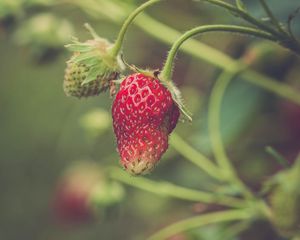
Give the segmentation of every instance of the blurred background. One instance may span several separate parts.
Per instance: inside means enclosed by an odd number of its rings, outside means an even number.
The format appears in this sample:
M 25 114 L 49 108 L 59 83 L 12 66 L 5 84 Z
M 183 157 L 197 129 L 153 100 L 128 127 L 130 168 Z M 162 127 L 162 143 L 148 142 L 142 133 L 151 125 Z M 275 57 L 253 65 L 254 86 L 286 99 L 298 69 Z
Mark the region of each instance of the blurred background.
M 92 219 L 66 223 L 60 217 L 55 206 L 56 196 L 61 177 L 69 167 L 81 160 L 104 166 L 118 165 L 118 157 L 112 129 L 110 112 L 112 100 L 108 93 L 92 98 L 79 100 L 65 96 L 62 87 L 65 66 L 70 54 L 64 47 L 73 35 L 84 41 L 91 37 L 82 25 L 88 21 L 101 36 L 113 42 L 124 19 L 133 8 L 144 1 L 132 0 L 0 0 L 0 190 L 0 239 L 11 240 L 27 239 L 52 240 L 108 239 L 141 240 L 170 223 L 208 210 L 209 206 L 164 198 L 126 186 L 126 197 L 111 214 L 102 214 Z M 241 76 L 233 81 L 225 96 L 222 112 L 222 134 L 230 155 L 242 179 L 256 192 L 261 186 L 261 182 L 283 168 L 264 149 L 270 145 L 292 163 L 300 150 L 300 108 L 244 81 Z M 221 70 L 214 66 L 181 52 L 178 56 L 173 79 L 182 91 L 185 100 L 194 117 L 193 123 L 179 123 L 176 132 L 195 147 L 207 155 L 211 155 L 206 123 L 207 102 L 212 84 Z M 204 35 L 198 39 L 236 59 L 248 61 L 263 49 L 263 57 L 258 61 L 251 62 L 251 68 L 275 79 L 290 84 L 296 88 L 300 88 L 300 61 L 295 56 L 274 44 L 249 37 L 219 33 Z M 147 10 L 147 14 L 157 21 L 182 32 L 198 25 L 217 23 L 241 23 L 225 11 L 199 1 L 173 0 L 157 4 Z M 123 50 L 127 62 L 143 68 L 160 69 L 170 46 L 151 36 L 142 29 L 154 27 L 141 24 L 131 26 L 127 35 Z M 206 176 L 182 157 L 171 147 L 149 179 L 166 180 L 185 186 L 209 191 L 215 184 Z M 235 239 L 256 239 L 273 240 L 281 239 L 267 223 L 255 223 Z M 213 240 L 223 239 L 220 234 L 226 225 L 205 227 L 171 239 L 178 240 L 194 239 Z M 270 5 L 276 15 L 284 24 L 300 4 L 299 0 L 269 0 Z M 258 17 L 265 17 L 258 1 L 244 0 L 248 10 Z M 296 36 L 300 36 L 300 17 L 295 17 L 292 27 Z

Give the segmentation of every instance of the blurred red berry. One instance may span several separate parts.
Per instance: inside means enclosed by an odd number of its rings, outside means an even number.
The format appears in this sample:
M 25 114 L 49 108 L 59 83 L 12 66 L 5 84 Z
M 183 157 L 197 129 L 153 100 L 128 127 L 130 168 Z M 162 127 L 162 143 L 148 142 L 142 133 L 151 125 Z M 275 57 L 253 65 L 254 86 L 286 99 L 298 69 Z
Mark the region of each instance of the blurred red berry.
M 70 167 L 59 181 L 58 186 L 55 193 L 54 204 L 54 209 L 56 217 L 61 221 L 67 223 L 79 223 L 91 221 L 93 219 L 94 215 L 93 209 L 90 203 L 91 194 L 94 188 L 102 178 L 98 167 L 91 163 L 81 163 L 81 162 Z

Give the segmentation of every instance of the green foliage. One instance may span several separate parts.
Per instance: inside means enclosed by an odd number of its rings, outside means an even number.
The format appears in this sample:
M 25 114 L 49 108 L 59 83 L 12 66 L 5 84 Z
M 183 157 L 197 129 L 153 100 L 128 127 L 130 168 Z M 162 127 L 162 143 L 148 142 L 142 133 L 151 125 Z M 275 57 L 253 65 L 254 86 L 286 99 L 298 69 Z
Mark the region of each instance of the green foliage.
M 1 134 L 0 143 L 3 148 L 0 155 L 0 186 L 3 191 L 1 201 L 1 239 L 100 239 L 145 239 L 156 232 L 169 237 L 180 231 L 175 237 L 185 239 L 238 239 L 238 235 L 246 229 L 263 232 L 267 238 L 258 236 L 258 239 L 282 239 L 269 229 L 261 230 L 250 224 L 258 219 L 271 222 L 279 233 L 289 237 L 298 234 L 298 182 L 291 170 L 284 171 L 272 180 L 264 194 L 274 194 L 267 201 L 254 192 L 262 184 L 255 177 L 238 172 L 241 178 L 252 184 L 243 185 L 230 162 L 224 168 L 218 158 L 229 159 L 241 170 L 245 166 L 265 177 L 281 168 L 279 164 L 255 164 L 260 161 L 268 161 L 270 156 L 264 153 L 265 146 L 274 146 L 289 162 L 294 160 L 293 153 L 299 151 L 299 136 L 295 127 L 288 121 L 278 99 L 273 98 L 264 90 L 299 104 L 299 92 L 288 81 L 297 77 L 299 60 L 286 53 L 285 57 L 274 50 L 271 43 L 263 43 L 238 36 L 214 34 L 205 36 L 201 41 L 190 40 L 181 47 L 188 56 L 179 55 L 173 78 L 179 88 L 190 86 L 190 90 L 183 95 L 194 116 L 193 124 L 180 124 L 170 143 L 171 148 L 155 173 L 147 178 L 131 178 L 119 169 L 110 167 L 118 164 L 109 113 L 111 102 L 107 94 L 97 98 L 80 101 L 64 97 L 61 88 L 65 58 L 63 47 L 75 30 L 82 39 L 82 22 L 91 21 L 103 36 L 116 36 L 116 28 L 140 1 L 77 0 L 64 2 L 43 0 L 11 1 L 1 0 L 0 5 L 0 27 L 1 49 L 0 70 Z M 171 4 L 166 1 L 138 17 L 135 23 L 140 29 L 132 28 L 124 43 L 123 51 L 127 61 L 153 68 L 161 67 L 167 49 L 165 45 L 170 45 L 181 35 L 176 29 L 185 31 L 190 27 L 209 22 L 231 22 L 233 17 L 218 10 L 194 1 L 175 1 Z M 56 181 L 61 172 L 82 156 L 92 158 L 103 166 L 103 173 L 110 178 L 106 187 L 100 184 L 92 192 L 91 201 L 99 213 L 109 215 L 100 222 L 92 222 L 72 228 L 62 228 L 53 220 L 50 206 Z M 279 25 L 263 22 L 257 16 L 265 11 L 252 1 L 238 0 L 230 4 L 230 11 L 255 27 L 271 35 L 287 48 L 297 51 L 297 44 L 286 40 L 290 38 L 277 27 L 285 25 L 283 19 L 295 9 L 295 2 L 272 1 L 271 8 L 280 18 Z M 221 132 L 216 154 L 216 145 L 210 143 L 210 133 L 208 116 L 212 110 L 205 107 L 210 98 L 211 86 L 221 69 L 227 75 L 231 83 L 223 96 L 217 94 L 221 103 L 220 121 L 215 128 Z M 70 51 L 81 53 L 73 57 L 74 64 L 88 64 L 91 70 L 83 85 L 93 80 L 111 64 L 110 57 L 99 59 L 94 46 L 75 39 L 68 47 Z M 62 50 L 62 55 L 43 66 L 32 62 L 31 52 L 43 52 L 52 53 L 53 48 Z M 105 213 L 101 212 L 102 206 L 123 201 L 114 211 Z M 17 19 L 9 33 L 6 29 L 7 19 L 10 15 Z M 126 188 L 126 196 L 123 188 L 126 184 L 158 195 Z M 282 68 L 272 64 L 274 58 L 281 60 Z M 187 60 L 192 56 L 207 63 Z M 169 19 L 172 27 L 158 20 Z M 22 46 L 22 50 L 14 45 L 12 38 L 17 45 Z M 228 1 L 206 1 L 224 3 Z M 248 55 L 242 52 L 247 48 Z M 299 24 L 295 21 L 295 30 Z M 228 56 L 236 56 L 238 60 Z M 228 149 L 224 149 L 223 142 Z

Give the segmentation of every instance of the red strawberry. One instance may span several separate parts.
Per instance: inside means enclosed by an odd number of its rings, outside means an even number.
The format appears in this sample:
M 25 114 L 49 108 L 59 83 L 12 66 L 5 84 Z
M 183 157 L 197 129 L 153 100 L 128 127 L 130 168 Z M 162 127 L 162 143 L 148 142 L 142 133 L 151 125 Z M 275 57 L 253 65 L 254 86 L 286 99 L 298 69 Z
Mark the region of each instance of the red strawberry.
M 98 166 L 84 162 L 79 162 L 67 169 L 59 181 L 57 189 L 55 193 L 54 204 L 55 216 L 63 223 L 82 223 L 87 222 L 92 220 L 95 215 L 92 208 L 90 204 L 90 197 L 92 190 L 97 183 L 102 177 L 98 170 Z
M 124 196 L 124 191 L 122 187 L 119 183 L 113 181 L 109 181 L 103 171 L 102 167 L 95 163 L 90 161 L 79 161 L 68 167 L 58 182 L 57 188 L 54 195 L 53 204 L 55 216 L 60 222 L 65 224 L 86 223 L 96 219 L 96 217 L 102 217 L 103 213 L 109 210 L 122 200 Z
M 121 157 L 121 163 L 127 171 L 135 175 L 149 173 L 160 159 L 163 153 L 167 150 L 168 144 L 168 135 L 172 132 L 176 125 L 180 114 L 178 106 L 173 100 L 170 91 L 156 78 L 140 73 L 135 73 L 124 79 L 117 94 L 113 104 L 112 111 L 114 131 L 117 138 L 118 150 Z

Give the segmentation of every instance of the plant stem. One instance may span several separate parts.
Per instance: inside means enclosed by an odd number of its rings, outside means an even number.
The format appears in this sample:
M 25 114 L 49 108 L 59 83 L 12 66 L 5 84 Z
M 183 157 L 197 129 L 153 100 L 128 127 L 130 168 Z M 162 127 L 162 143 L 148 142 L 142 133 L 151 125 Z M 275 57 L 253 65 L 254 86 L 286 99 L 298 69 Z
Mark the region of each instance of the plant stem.
M 240 199 L 223 195 L 213 194 L 208 192 L 200 191 L 178 186 L 168 182 L 162 182 L 154 181 L 141 177 L 132 177 L 122 170 L 118 168 L 109 168 L 109 176 L 113 179 L 129 185 L 161 196 L 169 197 L 173 197 L 179 199 L 190 201 L 206 203 L 211 204 L 216 204 L 231 207 L 238 208 L 242 208 L 246 206 L 246 202 Z
M 239 61 L 233 59 L 221 52 L 194 39 L 190 39 L 186 44 L 182 45 L 181 49 L 186 53 L 197 58 L 205 61 L 226 71 L 231 71 L 231 66 Z M 242 79 L 273 93 L 279 96 L 289 100 L 299 105 L 300 105 L 300 93 L 296 90 L 287 84 L 280 82 L 278 82 L 273 79 L 269 77 L 248 69 L 242 72 Z M 142 14 L 136 24 L 142 29 L 153 37 L 167 44 L 172 44 L 175 40 L 179 38 L 181 33 L 144 14 Z M 158 34 L 163 31 L 166 34 Z M 238 63 L 242 66 L 244 63 Z
M 172 76 L 173 64 L 176 55 L 181 45 L 187 40 L 192 37 L 201 33 L 211 32 L 216 31 L 230 32 L 246 34 L 252 35 L 258 37 L 259 37 L 270 40 L 276 40 L 273 36 L 266 32 L 258 30 L 254 28 L 245 27 L 241 26 L 227 25 L 208 25 L 206 26 L 200 26 L 192 29 L 183 34 L 172 46 L 160 75 L 161 79 L 165 80 L 166 81 L 170 81 Z
M 299 42 L 288 34 L 283 30 L 278 22 L 275 18 L 270 10 L 266 4 L 265 5 L 265 12 L 267 7 L 268 11 L 268 14 L 270 14 L 269 17 L 273 17 L 272 21 L 274 21 L 275 25 L 279 25 L 275 27 L 279 28 L 279 30 L 275 29 L 272 27 L 270 27 L 261 21 L 253 17 L 247 12 L 241 9 L 240 9 L 233 5 L 219 0 L 201 0 L 222 7 L 226 9 L 245 20 L 249 23 L 255 26 L 259 29 L 260 29 L 269 33 L 276 38 L 278 43 L 279 43 L 283 46 L 291 50 L 298 55 L 300 55 L 300 46 Z
M 248 22 L 252 24 L 260 29 L 272 34 L 273 35 L 281 39 L 283 36 L 282 34 L 277 32 L 276 30 L 260 21 L 250 15 L 245 11 L 240 9 L 233 5 L 220 0 L 201 0 L 207 2 L 222 7 L 230 11 L 231 12 L 236 14 Z
M 215 66 L 222 68 L 222 69 L 227 67 L 227 65 L 231 64 L 233 60 L 218 50 L 203 43 L 194 39 L 190 39 L 187 44 L 184 44 L 181 48 L 185 53 L 203 60 Z M 138 21 L 134 23 L 139 26 L 143 31 L 147 33 L 154 38 L 168 45 L 172 45 L 182 34 L 174 29 L 156 20 L 145 14 L 141 14 Z M 160 34 L 162 32 L 165 34 Z
M 212 177 L 218 180 L 222 180 L 223 178 L 220 171 L 219 170 L 212 161 L 211 161 L 205 156 L 193 148 L 185 141 L 178 135 L 174 132 L 170 137 L 170 145 L 178 152 L 188 160 L 203 170 Z
M 220 51 L 201 42 L 193 39 L 190 39 L 187 44 L 184 44 L 181 49 L 184 52 L 199 59 L 203 60 L 208 63 L 224 70 L 229 71 L 232 64 L 236 63 L 238 62 Z M 275 81 L 274 79 L 249 69 L 242 72 L 242 80 L 247 81 L 277 95 L 300 105 L 300 93 L 289 85 L 284 83 Z M 124 17 L 134 6 L 124 2 L 121 5 L 114 2 L 101 1 L 101 6 L 99 3 L 91 8 L 89 6 L 86 2 L 83 5 L 81 1 L 73 1 L 70 3 L 76 4 L 92 17 L 97 18 L 104 15 L 107 18 L 116 23 L 120 23 Z M 143 13 L 139 16 L 139 20 L 134 23 L 146 33 L 158 40 L 168 45 L 174 44 L 172 43 L 181 36 L 181 33 L 165 24 Z M 111 11 L 104 11 L 103 7 L 103 3 L 107 4 Z M 112 10 L 118 11 L 111 15 Z
M 250 221 L 244 220 L 246 221 L 240 221 L 229 226 L 225 226 L 227 227 L 222 231 L 220 233 L 218 238 L 217 236 L 217 240 L 230 240 L 234 239 L 242 232 L 249 228 L 249 226 L 251 223 L 251 221 Z
M 220 75 L 215 84 L 212 90 L 210 99 L 209 103 L 208 118 L 208 125 L 210 138 L 213 152 L 220 168 L 224 171 L 224 174 L 230 182 L 237 185 L 247 198 L 253 198 L 253 195 L 249 189 L 243 183 L 237 175 L 234 168 L 231 163 L 227 156 L 224 146 L 222 142 L 222 138 L 220 128 L 220 117 L 222 101 L 224 96 L 225 91 L 227 87 L 231 81 L 236 75 L 240 70 L 239 65 L 232 65 L 232 71 L 229 72 L 225 71 Z
M 278 30 L 279 31 L 283 34 L 286 35 L 286 33 L 278 21 L 273 14 L 269 7 L 265 1 L 266 0 L 260 0 L 260 2 L 263 8 L 267 15 L 270 19 L 273 24 Z
M 285 168 L 288 168 L 289 167 L 289 163 L 280 153 L 270 146 L 267 146 L 265 149 L 265 151 L 273 157 L 279 164 Z
M 291 101 L 299 105 L 300 105 L 300 92 L 287 84 L 280 82 L 278 82 L 270 78 L 265 76 L 263 77 L 259 74 L 253 71 L 247 71 L 244 75 L 245 79 L 249 82 L 266 90 L 272 92 L 278 96 L 282 97 Z
M 129 26 L 138 14 L 145 10 L 148 7 L 158 2 L 163 1 L 161 0 L 150 0 L 141 5 L 133 11 L 125 21 L 119 33 L 116 41 L 112 49 L 111 48 L 111 53 L 113 57 L 116 57 L 119 53 L 122 47 L 122 45 L 124 40 L 125 34 Z
M 241 210 L 229 210 L 225 211 L 210 213 L 194 217 L 184 220 L 178 222 L 168 226 L 164 228 L 148 238 L 147 240 L 164 240 L 178 233 L 183 232 L 206 225 L 215 223 L 231 221 L 250 219 L 252 215 L 249 211 Z

